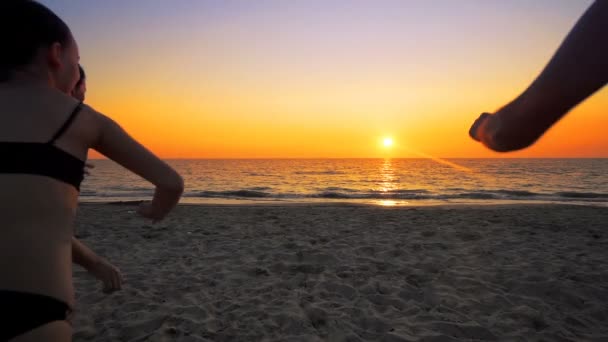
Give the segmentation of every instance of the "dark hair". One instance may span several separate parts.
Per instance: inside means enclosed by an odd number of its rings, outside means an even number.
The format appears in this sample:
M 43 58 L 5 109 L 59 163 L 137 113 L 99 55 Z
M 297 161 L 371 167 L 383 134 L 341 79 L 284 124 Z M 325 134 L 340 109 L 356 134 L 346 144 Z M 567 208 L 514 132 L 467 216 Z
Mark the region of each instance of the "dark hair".
M 86 82 L 86 75 L 84 70 L 82 66 L 79 63 L 79 72 L 80 76 L 78 82 L 76 83 L 76 87 L 80 86 L 85 80 Z
M 44 5 L 32 0 L 0 0 L 0 42 L 5 45 L 0 56 L 0 82 L 9 80 L 14 70 L 32 62 L 39 48 L 49 46 L 56 42 L 63 44 L 69 44 L 71 33 L 66 23 Z

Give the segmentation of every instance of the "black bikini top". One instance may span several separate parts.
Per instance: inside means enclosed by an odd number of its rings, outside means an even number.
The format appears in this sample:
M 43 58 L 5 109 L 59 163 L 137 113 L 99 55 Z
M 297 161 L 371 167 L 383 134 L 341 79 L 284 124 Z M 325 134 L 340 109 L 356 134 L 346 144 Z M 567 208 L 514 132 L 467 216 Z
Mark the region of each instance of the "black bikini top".
M 62 182 L 72 185 L 79 191 L 80 184 L 84 177 L 84 168 L 85 162 L 54 145 L 55 141 L 60 138 L 69 127 L 81 109 L 83 104 L 78 104 L 64 124 L 55 134 L 49 142 L 0 142 L 0 174 L 30 174 L 50 177 Z

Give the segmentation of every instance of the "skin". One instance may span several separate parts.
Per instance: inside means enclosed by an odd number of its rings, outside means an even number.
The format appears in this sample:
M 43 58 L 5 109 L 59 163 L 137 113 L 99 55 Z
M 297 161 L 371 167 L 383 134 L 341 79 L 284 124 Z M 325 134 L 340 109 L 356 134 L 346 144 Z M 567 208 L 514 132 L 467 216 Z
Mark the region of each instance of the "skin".
M 74 237 L 72 239 L 72 258 L 73 262 L 83 267 L 103 284 L 102 289 L 104 293 L 110 293 L 121 289 L 123 280 L 120 270 L 114 265 L 104 258 L 98 255 L 81 241 Z M 72 97 L 81 102 L 85 101 L 86 91 L 86 79 L 80 79 L 70 94 Z M 85 174 L 90 175 L 90 169 L 94 168 L 94 165 L 90 163 L 85 163 Z
M 0 174 L 0 216 L 3 221 L 0 238 L 0 289 L 41 294 L 61 300 L 74 308 L 74 293 L 72 279 L 73 223 L 77 207 L 78 192 L 73 186 L 45 176 L 20 174 Z M 78 46 L 72 37 L 67 44 L 55 43 L 48 47 L 41 47 L 30 64 L 13 71 L 11 81 L 0 83 L 0 105 L 3 121 L 0 127 L 0 142 L 46 142 L 65 121 L 78 102 L 69 96 L 78 79 Z M 91 147 L 155 185 L 156 189 L 153 200 L 142 205 L 138 211 L 143 217 L 155 221 L 163 219 L 177 203 L 184 187 L 182 179 L 178 173 L 127 134 L 117 123 L 85 104 L 82 110 L 62 137 L 55 142 L 56 147 L 84 161 Z M 62 321 L 43 325 L 17 338 L 18 341 L 71 341 L 71 329 L 68 322 Z
M 86 79 L 84 79 L 79 83 L 77 84 L 71 94 L 74 98 L 81 102 L 84 102 L 85 100 L 87 88 L 86 85 Z
M 487 147 L 498 152 L 508 152 L 527 148 L 535 142 L 554 124 L 581 102 L 603 87 L 608 81 L 608 14 L 608 1 L 598 0 L 586 11 L 573 28 L 542 72 L 522 94 L 493 114 L 483 113 L 474 123 L 469 132 L 472 138 L 482 143 Z
M 103 285 L 102 290 L 106 293 L 110 293 L 121 289 L 123 280 L 122 275 L 119 269 L 104 258 L 98 255 L 78 239 L 72 236 L 72 261 L 86 269 L 89 273 L 99 280 Z

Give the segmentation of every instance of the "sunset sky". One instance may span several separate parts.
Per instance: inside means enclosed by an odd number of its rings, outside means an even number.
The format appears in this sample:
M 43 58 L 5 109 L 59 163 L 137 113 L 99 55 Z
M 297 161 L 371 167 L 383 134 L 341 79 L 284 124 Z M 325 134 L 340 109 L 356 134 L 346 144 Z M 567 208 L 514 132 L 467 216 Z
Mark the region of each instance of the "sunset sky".
M 393 0 L 154 0 L 144 1 L 108 0 L 100 1 L 42 0 L 69 24 L 80 46 L 81 61 L 88 73 L 88 104 L 121 123 L 136 138 L 163 158 L 419 157 L 420 153 L 441 157 L 608 157 L 608 91 L 600 91 L 553 128 L 538 144 L 526 151 L 504 155 L 490 152 L 468 137 L 469 126 L 482 111 L 493 111 L 517 95 L 535 78 L 590 1 L 554 0 L 512 0 L 506 1 L 466 0 L 421 1 Z M 385 146 L 385 138 L 392 138 L 392 144 Z

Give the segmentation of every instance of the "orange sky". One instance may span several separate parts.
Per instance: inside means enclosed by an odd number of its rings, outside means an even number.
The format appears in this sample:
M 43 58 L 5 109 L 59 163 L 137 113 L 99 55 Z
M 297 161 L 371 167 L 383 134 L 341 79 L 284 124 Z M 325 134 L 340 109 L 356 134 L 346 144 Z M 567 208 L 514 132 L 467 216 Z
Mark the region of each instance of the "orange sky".
M 88 103 L 118 121 L 137 139 L 164 158 L 246 158 L 417 157 L 413 150 L 441 157 L 608 157 L 608 94 L 604 90 L 572 112 L 531 149 L 505 155 L 490 152 L 468 137 L 468 128 L 480 112 L 495 110 L 517 95 L 533 80 L 590 1 L 514 1 L 404 1 L 384 0 L 372 1 L 313 0 L 302 2 L 262 1 L 258 2 L 156 1 L 135 4 L 113 1 L 92 5 L 54 0 L 43 1 L 67 21 L 80 45 L 82 62 L 88 72 Z M 379 143 L 385 135 L 395 139 L 395 146 L 387 150 Z

